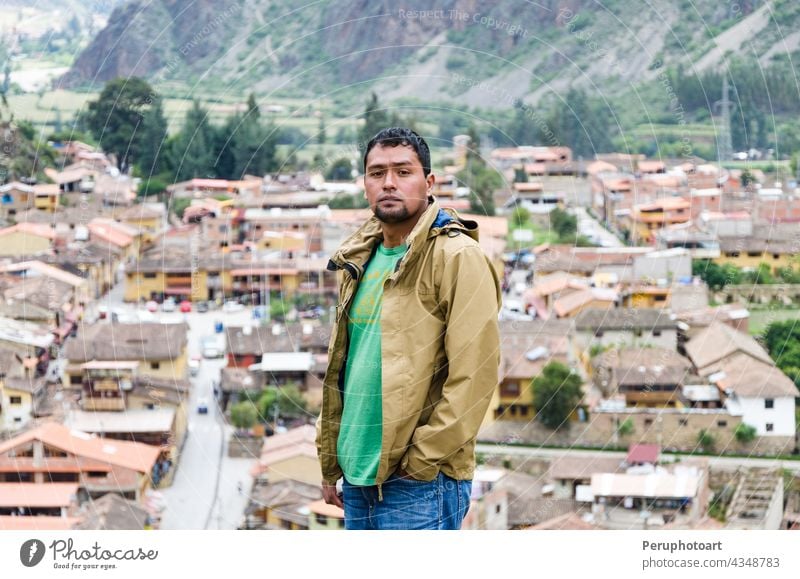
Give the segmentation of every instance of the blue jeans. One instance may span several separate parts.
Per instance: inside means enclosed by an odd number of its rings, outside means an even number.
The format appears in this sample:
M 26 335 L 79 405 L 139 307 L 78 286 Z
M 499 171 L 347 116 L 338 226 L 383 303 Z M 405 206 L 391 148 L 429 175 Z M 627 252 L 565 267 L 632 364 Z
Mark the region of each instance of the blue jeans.
M 345 516 L 345 529 L 350 530 L 420 530 L 429 529 L 452 530 L 460 529 L 461 524 L 469 509 L 472 481 L 459 481 L 451 478 L 440 472 L 432 481 L 423 481 L 401 478 L 393 474 L 382 485 L 383 500 L 379 502 L 377 486 L 355 486 L 343 480 L 343 497 Z

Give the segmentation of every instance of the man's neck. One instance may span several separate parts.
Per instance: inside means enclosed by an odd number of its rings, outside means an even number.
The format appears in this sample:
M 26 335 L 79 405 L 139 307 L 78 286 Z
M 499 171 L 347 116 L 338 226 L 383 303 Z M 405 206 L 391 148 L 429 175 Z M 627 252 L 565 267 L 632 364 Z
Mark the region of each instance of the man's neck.
M 383 246 L 388 249 L 400 246 L 405 243 L 408 236 L 418 222 L 424 212 L 401 223 L 391 223 L 389 224 L 381 222 L 381 226 L 383 235 Z

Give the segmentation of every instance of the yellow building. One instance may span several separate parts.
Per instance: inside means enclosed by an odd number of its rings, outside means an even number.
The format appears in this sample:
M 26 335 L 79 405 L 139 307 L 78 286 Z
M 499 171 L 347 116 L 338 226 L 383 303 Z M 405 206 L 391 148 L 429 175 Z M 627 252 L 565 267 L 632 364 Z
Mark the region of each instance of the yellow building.
M 672 291 L 670 287 L 645 286 L 634 286 L 626 291 L 623 301 L 623 307 L 642 308 L 662 308 L 669 307 L 670 297 Z
M 137 362 L 137 375 L 166 380 L 182 380 L 186 377 L 188 357 L 187 348 L 188 325 L 184 323 L 173 324 L 143 323 L 134 324 L 102 324 L 84 325 L 80 327 L 78 337 L 67 340 L 64 346 L 64 356 L 67 360 L 63 381 L 66 388 L 82 389 L 84 381 L 84 364 L 93 361 L 117 362 L 122 361 Z
M 334 505 L 329 505 L 322 499 L 309 503 L 308 508 L 310 512 L 309 519 L 309 530 L 344 530 L 344 511 L 340 508 Z
M 690 222 L 691 218 L 691 204 L 688 200 L 678 197 L 667 197 L 647 204 L 637 205 L 631 210 L 629 229 L 633 243 L 653 243 L 657 232 L 667 226 Z
M 49 225 L 32 223 L 20 223 L 13 226 L 0 230 L 0 257 L 14 257 L 33 254 L 47 251 L 52 247 L 55 240 L 55 234 Z
M 774 273 L 779 268 L 797 265 L 796 252 L 791 241 L 778 241 L 755 238 L 725 238 L 720 241 L 720 255 L 711 261 L 720 265 L 730 264 L 743 269 L 757 269 L 761 263 L 766 263 Z

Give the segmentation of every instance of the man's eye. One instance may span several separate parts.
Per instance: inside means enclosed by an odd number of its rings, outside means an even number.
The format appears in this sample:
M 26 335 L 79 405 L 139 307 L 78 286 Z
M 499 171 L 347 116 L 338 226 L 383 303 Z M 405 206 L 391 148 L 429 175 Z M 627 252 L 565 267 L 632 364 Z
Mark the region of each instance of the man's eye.
M 399 169 L 398 174 L 402 176 L 406 176 L 410 174 L 410 171 L 406 170 L 400 170 Z
M 384 172 L 382 171 L 373 171 L 369 173 L 369 176 L 372 178 L 377 178 L 382 176 Z

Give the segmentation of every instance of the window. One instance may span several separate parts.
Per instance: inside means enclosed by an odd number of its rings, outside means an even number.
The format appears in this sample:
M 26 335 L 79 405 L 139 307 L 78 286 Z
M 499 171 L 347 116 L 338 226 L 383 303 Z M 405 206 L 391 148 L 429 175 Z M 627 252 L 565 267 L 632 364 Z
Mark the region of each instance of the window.
M 717 426 L 721 428 L 727 427 L 727 421 L 723 420 L 719 420 L 718 422 L 717 420 Z
M 501 512 L 502 508 L 500 504 L 497 504 L 495 508 L 496 514 L 499 514 Z
M 747 253 L 748 257 L 759 257 L 761 254 L 761 252 L 753 251 L 748 251 Z
M 776 260 L 780 259 L 780 255 L 778 254 L 773 254 L 773 259 Z
M 644 422 L 645 427 L 650 426 L 652 425 L 653 421 L 654 420 L 650 418 L 646 418 L 645 417 Z
M 640 328 L 635 328 L 633 334 L 637 337 L 641 337 L 642 335 L 642 329 Z
M 774 428 L 774 424 L 772 423 L 766 423 L 766 431 L 769 432 L 773 432 Z
M 527 416 L 528 412 L 528 407 L 525 406 L 521 406 L 520 409 L 520 416 Z
M 328 520 L 327 516 L 320 514 L 316 514 L 316 522 L 321 525 L 327 525 L 328 521 Z
M 70 376 L 70 384 L 73 385 L 78 385 L 82 384 L 82 377 L 83 376 L 74 374 Z
M 656 337 L 661 336 L 661 330 L 653 330 L 652 333 L 653 336 Z
M 679 424 L 680 426 L 684 426 L 688 425 L 688 419 L 684 418 L 680 418 L 682 419 L 679 419 Z
M 604 337 L 603 336 L 603 331 L 601 330 L 595 330 L 594 336 L 598 338 Z
M 13 405 L 21 405 L 22 401 L 21 397 L 19 396 L 10 396 L 10 404 Z
M 149 273 L 144 273 L 143 276 L 146 279 L 155 279 L 157 276 L 158 275 L 154 272 L 147 272 Z
M 765 409 L 773 409 L 774 407 L 774 399 L 769 399 L 769 398 L 764 400 L 765 405 Z
M 14 423 L 20 423 L 22 422 L 22 418 L 20 417 L 15 417 L 14 419 Z
M 158 362 L 151 362 L 150 364 L 150 368 L 154 370 L 158 370 L 160 366 L 160 363 Z

